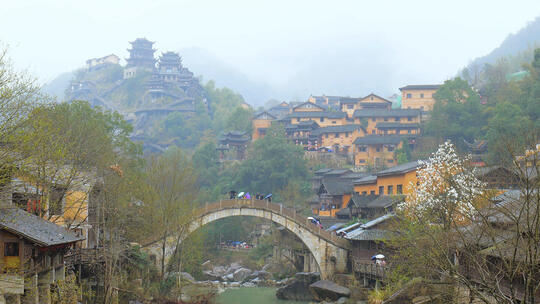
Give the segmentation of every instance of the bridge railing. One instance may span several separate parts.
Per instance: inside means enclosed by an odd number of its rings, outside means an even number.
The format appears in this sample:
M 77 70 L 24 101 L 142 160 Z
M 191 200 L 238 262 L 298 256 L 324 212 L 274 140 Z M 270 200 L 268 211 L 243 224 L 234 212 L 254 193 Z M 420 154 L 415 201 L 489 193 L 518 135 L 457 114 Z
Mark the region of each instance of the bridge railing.
M 370 276 L 371 278 L 385 280 L 386 278 L 386 274 L 390 266 L 384 265 L 386 266 L 376 264 L 372 261 L 368 261 L 360 260 L 353 259 L 352 261 L 353 271 L 362 274 Z
M 245 199 L 235 199 L 231 200 L 221 200 L 220 202 L 210 203 L 206 203 L 204 207 L 195 211 L 195 217 L 200 217 L 208 213 L 224 209 L 239 208 L 246 207 L 270 211 L 274 213 L 279 214 L 293 221 L 307 230 L 339 247 L 348 248 L 350 244 L 347 240 L 340 237 L 333 233 L 326 231 L 315 225 L 306 217 L 296 212 L 296 210 L 287 208 L 280 204 L 268 202 L 267 200 Z

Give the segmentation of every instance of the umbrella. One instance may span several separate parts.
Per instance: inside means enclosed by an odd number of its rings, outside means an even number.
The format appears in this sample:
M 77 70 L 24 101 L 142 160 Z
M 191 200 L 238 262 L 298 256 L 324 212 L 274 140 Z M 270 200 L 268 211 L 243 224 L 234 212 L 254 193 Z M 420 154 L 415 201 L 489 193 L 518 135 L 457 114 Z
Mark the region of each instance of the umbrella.
M 251 196 L 248 191 L 246 194 L 246 199 L 251 199 Z
M 314 220 L 314 217 L 309 217 L 306 219 L 310 220 Z
M 372 260 L 377 259 L 384 259 L 385 257 L 385 256 L 381 254 L 377 254 L 377 255 L 372 256 L 371 260 L 372 258 Z
M 240 192 L 237 197 L 239 198 L 243 197 L 244 193 L 245 192 Z
M 272 197 L 272 194 L 269 194 L 265 196 L 264 199 L 268 199 L 268 198 Z

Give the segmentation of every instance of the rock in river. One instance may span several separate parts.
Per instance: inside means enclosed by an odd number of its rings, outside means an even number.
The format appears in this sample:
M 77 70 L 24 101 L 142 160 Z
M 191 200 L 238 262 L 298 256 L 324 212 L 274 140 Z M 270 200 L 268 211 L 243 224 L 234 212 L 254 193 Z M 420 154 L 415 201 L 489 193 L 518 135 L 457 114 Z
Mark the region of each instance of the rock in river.
M 276 290 L 276 297 L 279 299 L 293 300 L 300 301 L 314 301 L 313 295 L 309 291 L 309 286 L 313 283 L 320 279 L 320 273 L 307 273 L 303 272 L 301 273 L 297 273 L 290 283 Z
M 348 288 L 339 285 L 333 282 L 326 280 L 322 280 L 314 283 L 309 286 L 309 290 L 310 290 L 314 298 L 319 301 L 327 300 L 336 301 L 342 297 L 349 297 L 351 292 Z

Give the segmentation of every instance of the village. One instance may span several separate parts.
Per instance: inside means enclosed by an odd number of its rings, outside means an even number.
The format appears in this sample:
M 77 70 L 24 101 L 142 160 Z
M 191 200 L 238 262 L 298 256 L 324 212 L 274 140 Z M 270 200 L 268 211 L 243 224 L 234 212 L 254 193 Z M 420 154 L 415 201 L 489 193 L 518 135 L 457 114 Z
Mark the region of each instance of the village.
M 105 48 L 89 49 L 78 68 L 50 82 L 56 85 L 39 83 L 13 66 L 7 50 L 0 53 L 0 304 L 183 304 L 292 303 L 353 304 L 540 303 L 540 48 L 530 42 L 521 51 L 476 65 L 470 63 L 453 76 L 435 77 L 431 75 L 377 78 L 375 73 L 350 80 L 354 91 L 323 78 L 326 82 L 311 81 L 330 71 L 310 70 L 289 71 L 282 65 L 276 76 L 295 75 L 264 95 L 264 87 L 254 85 L 208 57 L 190 58 L 193 50 L 172 48 L 174 41 L 156 41 L 139 36 Z M 256 89 L 242 91 L 226 87 L 218 72 L 205 79 L 204 64 L 217 71 L 226 68 L 227 80 L 240 80 Z M 254 101 L 245 96 L 264 96 Z M 286 87 L 296 82 L 295 90 Z

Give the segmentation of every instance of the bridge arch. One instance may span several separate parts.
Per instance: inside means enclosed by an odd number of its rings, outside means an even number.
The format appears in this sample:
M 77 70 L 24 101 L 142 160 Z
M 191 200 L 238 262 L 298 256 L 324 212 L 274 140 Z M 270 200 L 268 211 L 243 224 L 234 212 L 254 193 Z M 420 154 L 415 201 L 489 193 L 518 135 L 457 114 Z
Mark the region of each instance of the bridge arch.
M 313 255 L 319 267 L 322 279 L 329 279 L 335 273 L 345 273 L 347 269 L 347 262 L 349 245 L 348 241 L 322 229 L 314 225 L 305 217 L 296 213 L 296 212 L 283 207 L 282 205 L 259 200 L 226 200 L 211 204 L 206 204 L 204 208 L 196 210 L 192 221 L 189 226 L 189 232 L 188 234 L 207 224 L 223 218 L 235 216 L 250 216 L 268 219 L 284 227 L 296 235 L 306 246 Z

